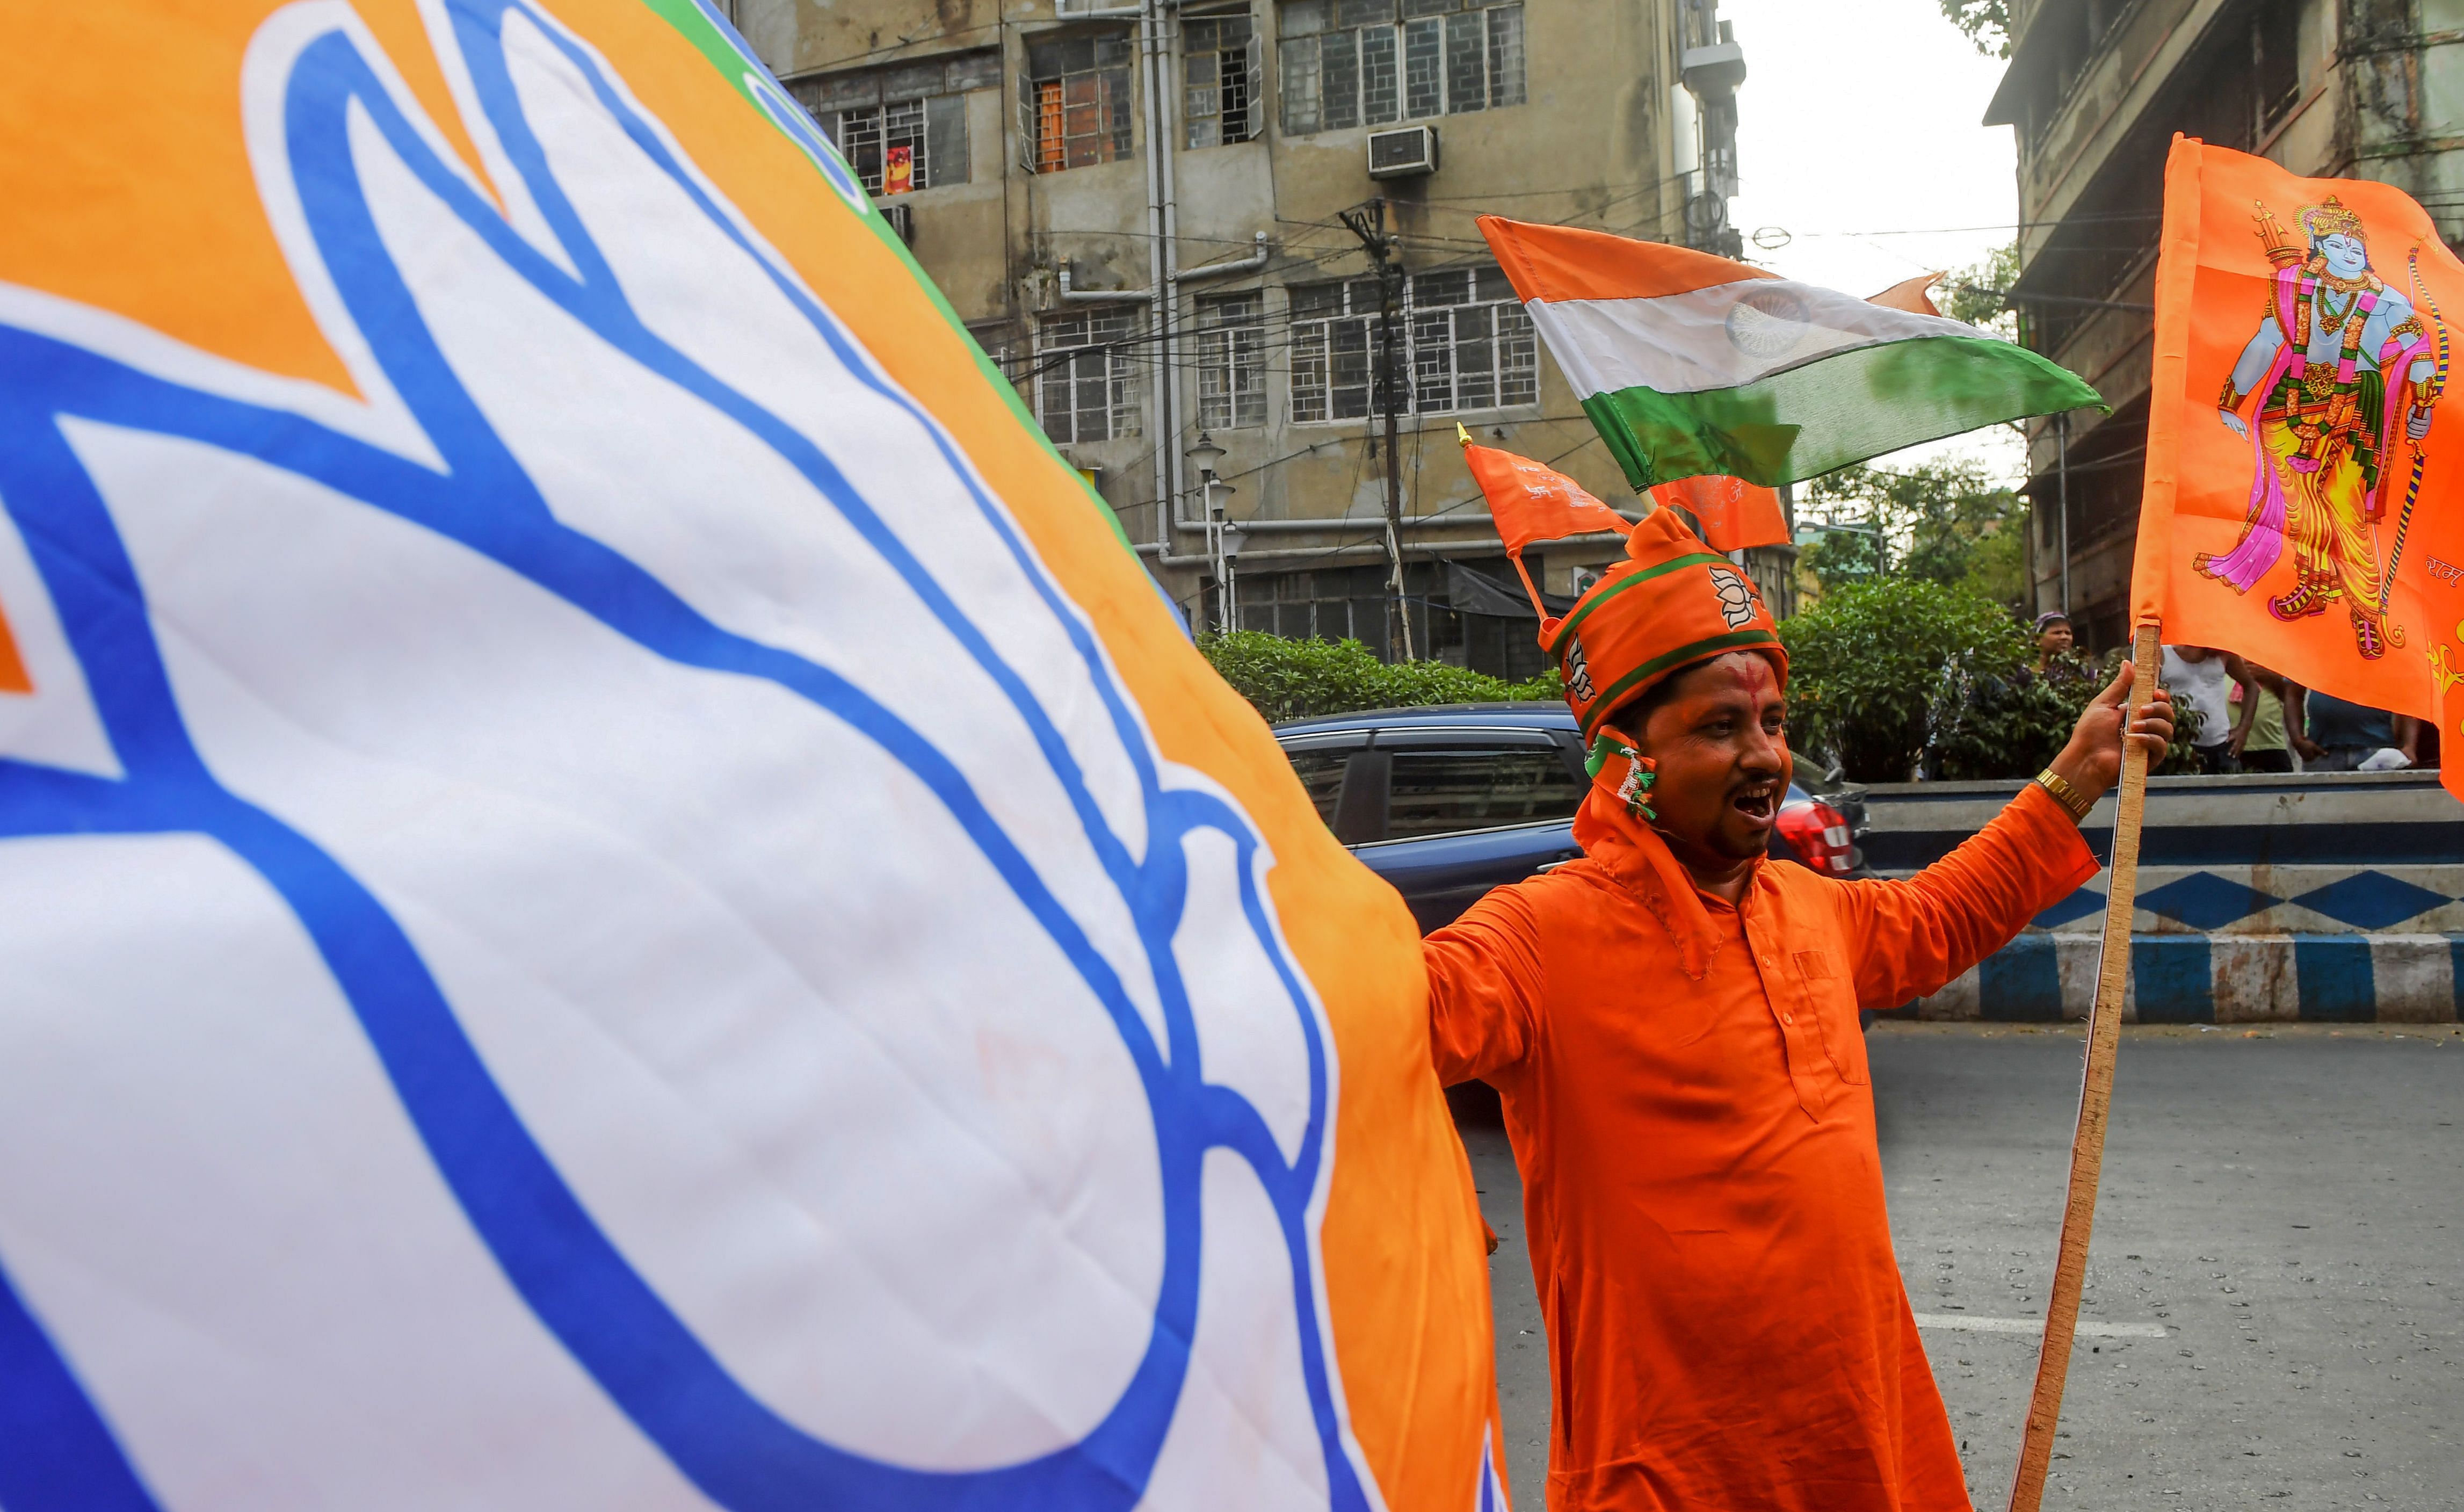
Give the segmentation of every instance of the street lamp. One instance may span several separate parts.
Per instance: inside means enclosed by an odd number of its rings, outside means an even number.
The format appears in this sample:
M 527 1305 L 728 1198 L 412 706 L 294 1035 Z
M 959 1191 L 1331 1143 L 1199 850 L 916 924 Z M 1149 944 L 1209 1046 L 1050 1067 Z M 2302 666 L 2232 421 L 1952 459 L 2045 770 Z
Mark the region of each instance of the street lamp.
M 1237 604 L 1236 576 L 1238 557 L 1245 545 L 1247 532 L 1236 524 L 1224 524 L 1219 528 L 1220 557 L 1223 599 L 1226 606 L 1224 616 L 1226 630 L 1236 628 L 1234 608 Z M 1231 485 L 1218 482 L 1212 485 L 1227 493 L 1231 491 Z
M 1185 453 L 1200 470 L 1202 474 L 1211 474 L 1225 454 L 1224 449 L 1213 442 L 1202 428 Z
M 1231 574 L 1231 558 L 1236 557 L 1244 537 L 1235 526 L 1228 533 L 1232 538 L 1228 544 L 1224 503 L 1235 488 L 1219 477 L 1217 466 L 1226 453 L 1201 429 L 1185 453 L 1197 466 L 1200 477 L 1209 557 L 1219 594 L 1218 628 L 1227 632 L 1237 626 Z

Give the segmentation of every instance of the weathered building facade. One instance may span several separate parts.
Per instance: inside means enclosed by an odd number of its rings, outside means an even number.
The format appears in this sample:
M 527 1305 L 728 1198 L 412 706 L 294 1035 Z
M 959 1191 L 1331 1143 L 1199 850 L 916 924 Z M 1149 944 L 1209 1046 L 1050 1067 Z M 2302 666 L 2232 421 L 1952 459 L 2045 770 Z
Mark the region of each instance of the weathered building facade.
M 1473 218 L 1484 210 L 1736 251 L 1725 207 L 1735 186 L 1734 98 L 1744 62 L 1709 0 L 1192 0 L 1103 8 L 1057 0 L 733 0 L 732 19 L 900 224 L 917 259 L 1013 382 L 1058 448 L 1093 481 L 1167 591 L 1199 626 L 1222 623 L 1226 576 L 1243 626 L 1365 640 L 1385 654 L 1414 653 L 1519 675 L 1539 666 L 1530 619 L 1507 619 L 1475 574 L 1512 583 L 1494 528 L 1460 457 L 1454 427 L 1559 466 L 1607 500 L 1626 494 L 1618 473 L 1481 242 Z M 1615 550 L 1600 537 L 1548 552 L 1546 588 L 1564 593 Z M 1408 619 L 1397 618 L 1392 548 L 1403 559 Z M 1397 383 L 1379 379 L 1391 333 Z
M 1986 121 L 2013 126 L 2017 138 L 2021 274 L 2016 288 L 2024 341 L 2088 379 L 2114 407 L 2110 417 L 2088 411 L 2031 425 L 2032 573 L 2037 608 L 2068 607 L 2090 645 L 2107 648 L 2127 639 L 2127 590 L 2142 483 L 2152 338 L 2152 300 L 2166 157 L 2174 132 L 2265 157 L 2302 176 L 2371 178 L 2399 186 L 2428 208 L 2452 246 L 2464 225 L 2464 0 L 2013 0 L 2011 62 Z

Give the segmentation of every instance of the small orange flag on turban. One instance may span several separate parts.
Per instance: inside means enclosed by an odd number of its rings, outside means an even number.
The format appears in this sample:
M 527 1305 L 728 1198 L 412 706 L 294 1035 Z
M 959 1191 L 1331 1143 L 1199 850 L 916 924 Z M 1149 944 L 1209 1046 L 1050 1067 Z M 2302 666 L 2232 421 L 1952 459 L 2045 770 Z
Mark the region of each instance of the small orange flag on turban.
M 1505 544 L 1541 617 L 1538 640 L 1555 667 L 1587 742 L 1611 712 L 1676 670 L 1731 650 L 1753 650 L 1771 657 L 1784 683 L 1788 662 L 1772 621 L 1749 578 L 1689 531 L 1674 509 L 1659 508 L 1634 527 L 1564 475 L 1523 457 L 1475 445 L 1458 428 L 1467 464 L 1488 502 Z M 1612 529 L 1626 537 L 1626 559 L 1613 564 L 1563 618 L 1550 615 L 1522 559 L 1522 551 L 1532 542 Z
M 1729 552 L 1790 541 L 1792 534 L 1776 490 L 1731 476 L 1705 474 L 1655 485 L 1649 492 L 1654 500 L 1680 510 L 1694 519 L 1699 537 L 1717 551 Z
M 1503 542 L 1514 558 L 1530 542 L 1605 531 L 1624 535 L 1630 523 L 1571 479 L 1539 463 L 1507 451 L 1473 445 L 1459 425 L 1466 463 L 1490 505 Z

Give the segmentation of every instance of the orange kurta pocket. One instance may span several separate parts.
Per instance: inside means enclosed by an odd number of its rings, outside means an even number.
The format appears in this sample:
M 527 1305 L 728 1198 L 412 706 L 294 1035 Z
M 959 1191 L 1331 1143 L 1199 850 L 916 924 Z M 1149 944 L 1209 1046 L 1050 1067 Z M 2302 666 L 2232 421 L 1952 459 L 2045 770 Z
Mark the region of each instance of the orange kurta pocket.
M 1793 957 L 1810 1007 L 1815 1017 L 1825 1052 L 1842 1079 L 1853 1085 L 1865 1085 L 1869 1079 L 1867 1060 L 1853 981 L 1827 949 L 1793 952 Z

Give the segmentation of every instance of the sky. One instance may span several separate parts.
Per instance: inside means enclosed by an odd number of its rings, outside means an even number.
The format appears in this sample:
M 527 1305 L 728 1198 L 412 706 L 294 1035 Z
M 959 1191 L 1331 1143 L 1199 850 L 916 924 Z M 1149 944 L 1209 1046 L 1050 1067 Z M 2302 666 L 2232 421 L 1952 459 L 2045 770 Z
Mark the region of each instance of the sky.
M 1979 124 L 2005 63 L 1978 53 L 1928 0 L 1723 0 L 1720 8 L 1745 55 L 1749 76 L 1739 91 L 1739 195 L 1730 203 L 1730 222 L 1747 236 L 1746 256 L 1780 274 L 1863 296 L 1921 273 L 1971 266 L 2013 238 L 2016 217 L 2015 149 L 2012 128 Z M 2024 449 L 2006 427 L 1879 458 L 1881 467 L 1931 457 L 1974 456 L 2013 483 L 2024 474 Z

